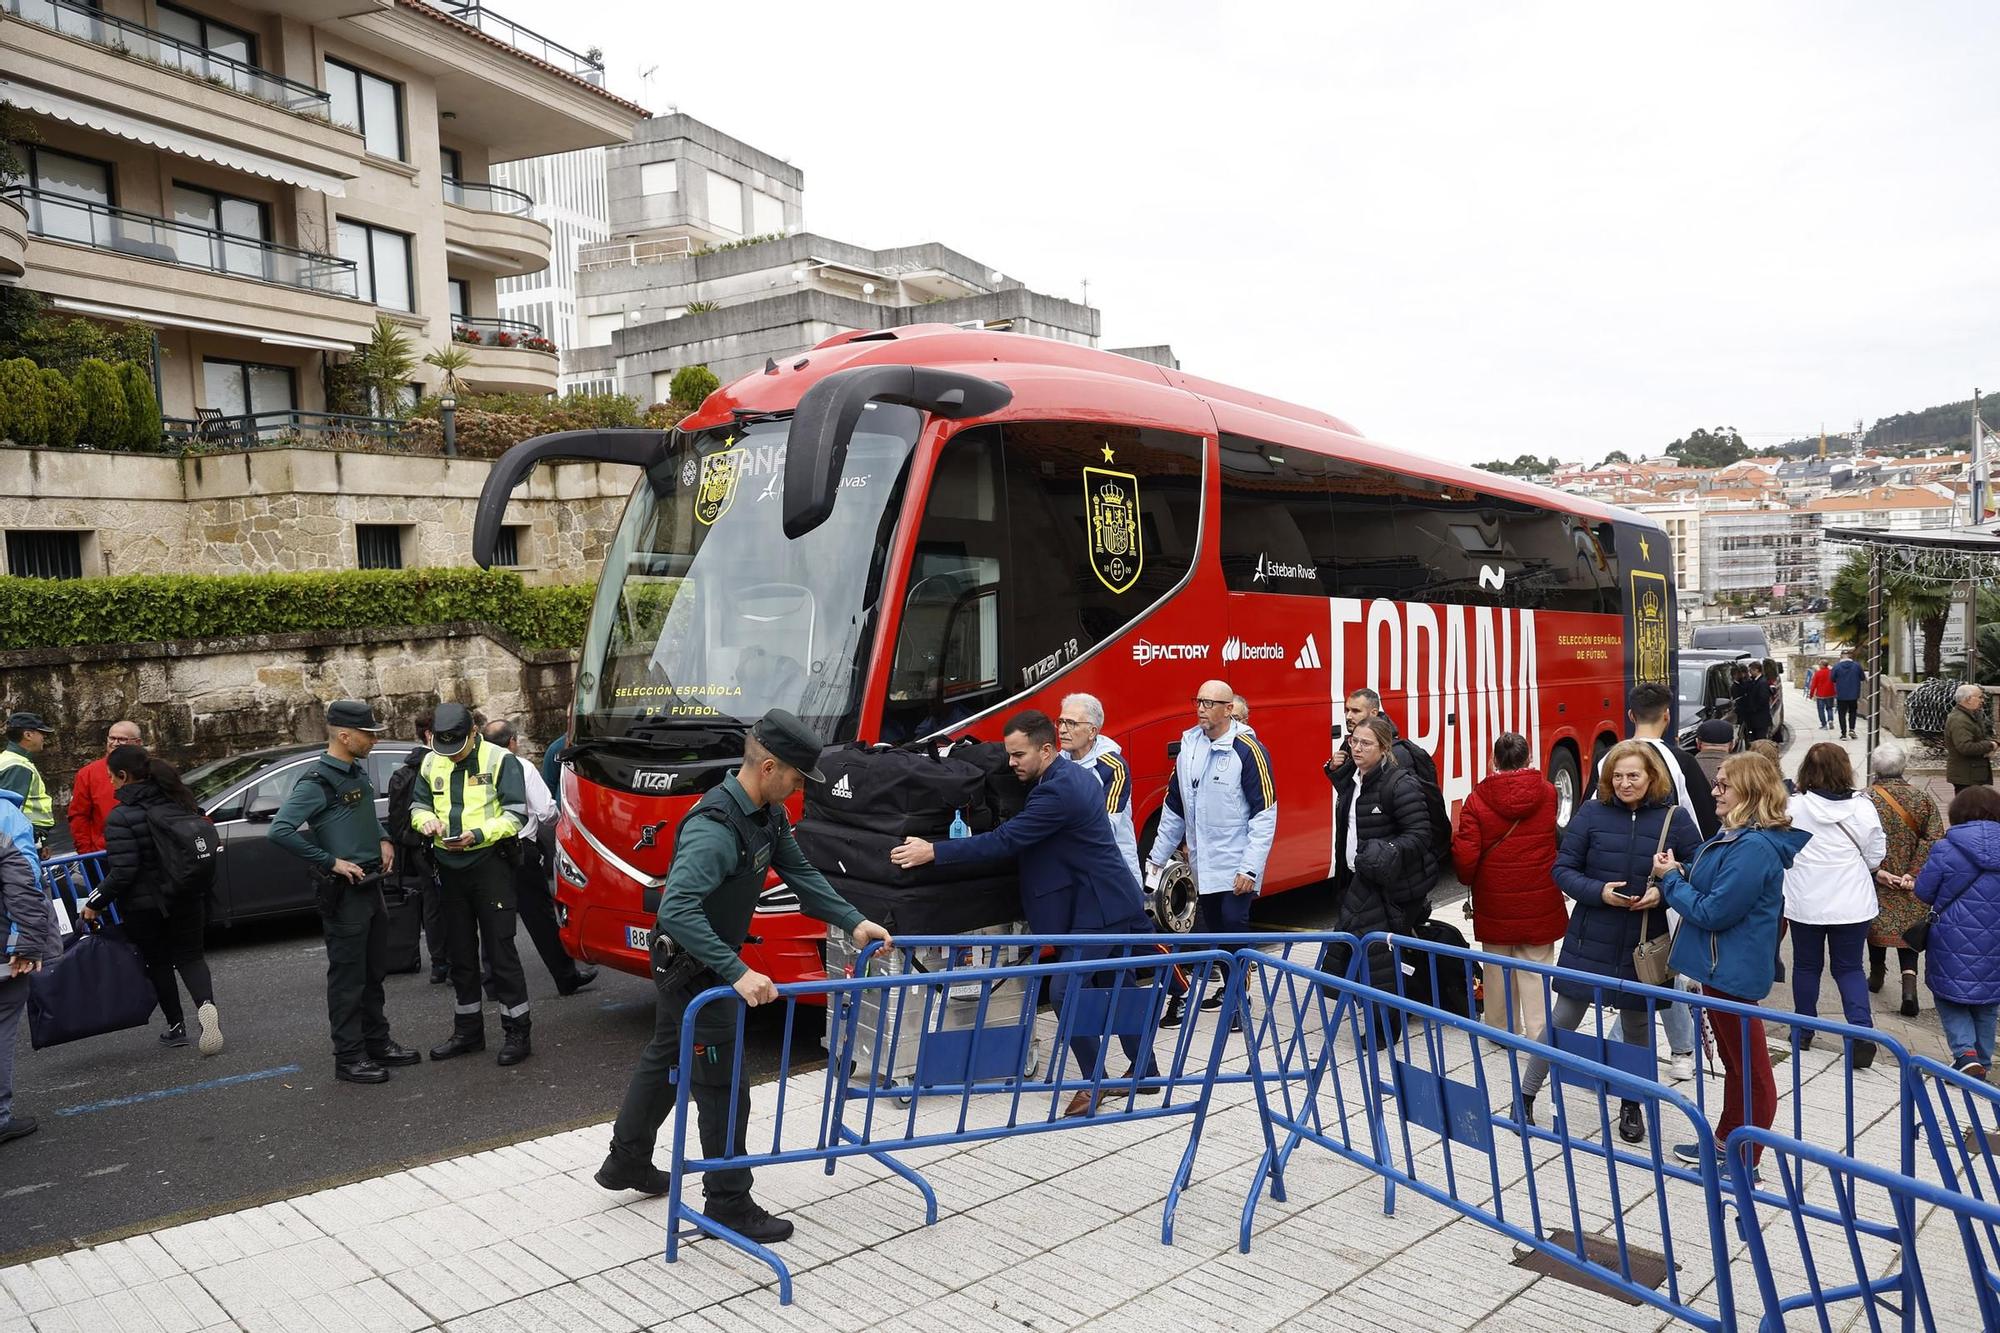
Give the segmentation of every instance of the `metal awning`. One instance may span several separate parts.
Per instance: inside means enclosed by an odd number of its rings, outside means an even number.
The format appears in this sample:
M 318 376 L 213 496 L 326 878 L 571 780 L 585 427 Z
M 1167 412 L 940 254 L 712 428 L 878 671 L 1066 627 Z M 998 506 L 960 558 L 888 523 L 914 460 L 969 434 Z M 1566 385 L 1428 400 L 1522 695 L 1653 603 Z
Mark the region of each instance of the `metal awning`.
M 0 78 L 0 101 L 100 132 L 335 197 L 345 196 L 344 179 L 235 144 L 226 144 L 179 127 L 164 124 L 43 87 Z

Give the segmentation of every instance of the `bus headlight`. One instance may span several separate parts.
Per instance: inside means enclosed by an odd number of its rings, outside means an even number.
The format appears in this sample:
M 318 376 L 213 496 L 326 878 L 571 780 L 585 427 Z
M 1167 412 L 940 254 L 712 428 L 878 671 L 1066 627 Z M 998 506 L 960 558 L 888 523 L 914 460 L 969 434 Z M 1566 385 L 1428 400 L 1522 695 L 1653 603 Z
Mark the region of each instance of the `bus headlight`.
M 576 864 L 564 848 L 558 845 L 556 851 L 556 866 L 559 876 L 568 883 L 578 888 L 586 888 L 588 881 L 587 877 Z

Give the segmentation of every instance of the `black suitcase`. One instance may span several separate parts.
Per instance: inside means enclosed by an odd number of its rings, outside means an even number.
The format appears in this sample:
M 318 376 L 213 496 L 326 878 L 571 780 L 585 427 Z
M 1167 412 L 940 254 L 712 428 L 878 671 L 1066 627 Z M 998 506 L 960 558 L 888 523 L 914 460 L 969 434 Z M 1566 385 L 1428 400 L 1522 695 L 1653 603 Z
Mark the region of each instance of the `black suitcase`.
M 823 751 L 819 765 L 827 781 L 806 786 L 803 820 L 829 821 L 900 838 L 911 835 L 929 838 L 946 837 L 955 812 L 962 814 L 974 832 L 992 828 L 993 820 L 986 807 L 986 774 L 979 767 L 921 751 L 848 746 Z
M 829 881 L 838 893 L 871 920 L 895 933 L 918 935 L 950 935 L 1021 920 L 1023 913 L 1018 877 L 1007 875 L 928 885 L 890 885 L 829 875 Z
M 794 834 L 805 857 L 824 874 L 894 886 L 916 886 L 961 881 L 969 876 L 990 877 L 1013 874 L 1013 858 L 969 866 L 941 866 L 933 864 L 906 870 L 897 868 L 889 859 L 889 852 L 902 843 L 903 837 L 825 820 L 807 819 L 793 827 Z
M 1030 788 L 1013 774 L 1003 742 L 983 742 L 969 738 L 955 743 L 947 752 L 948 759 L 974 766 L 982 772 L 985 802 L 995 823 L 1014 817 L 1024 808 Z
M 389 890 L 384 893 L 388 919 L 386 962 L 385 970 L 389 974 L 402 974 L 418 972 L 423 968 L 420 946 L 423 920 L 423 899 L 420 892 Z

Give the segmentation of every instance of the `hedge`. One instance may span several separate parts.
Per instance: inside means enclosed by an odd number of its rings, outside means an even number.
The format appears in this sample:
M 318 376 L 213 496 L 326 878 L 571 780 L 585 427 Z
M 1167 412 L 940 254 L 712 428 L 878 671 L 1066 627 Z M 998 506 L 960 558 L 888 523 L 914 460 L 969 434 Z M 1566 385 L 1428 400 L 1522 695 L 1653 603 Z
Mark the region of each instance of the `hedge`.
M 584 584 L 526 587 L 516 573 L 471 568 L 236 575 L 141 575 L 71 580 L 46 580 L 0 577 L 0 650 L 225 637 L 371 627 L 423 626 L 482 620 L 510 632 L 530 648 L 575 648 L 582 643 L 594 589 Z

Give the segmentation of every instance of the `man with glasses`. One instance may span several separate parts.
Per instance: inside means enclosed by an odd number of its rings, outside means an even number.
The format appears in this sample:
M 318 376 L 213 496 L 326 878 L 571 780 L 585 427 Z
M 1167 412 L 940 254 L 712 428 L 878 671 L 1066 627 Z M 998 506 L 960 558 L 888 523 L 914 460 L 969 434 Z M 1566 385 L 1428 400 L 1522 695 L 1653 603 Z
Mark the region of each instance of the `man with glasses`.
M 1102 734 L 1104 711 L 1100 700 L 1086 692 L 1064 696 L 1057 725 L 1063 753 L 1097 777 L 1105 791 L 1105 808 L 1117 846 L 1136 880 L 1141 879 L 1131 803 L 1131 778 L 1119 744 Z
M 1231 716 L 1235 695 L 1226 682 L 1205 681 L 1193 701 L 1198 723 L 1183 735 L 1156 836 L 1148 856 L 1151 877 L 1156 875 L 1180 846 L 1186 845 L 1200 898 L 1199 929 L 1205 933 L 1246 932 L 1274 838 L 1278 807 L 1269 755 L 1259 740 Z M 1220 991 L 1203 1000 L 1203 1009 L 1220 1008 Z
M 108 756 L 120 746 L 138 746 L 143 744 L 142 733 L 134 721 L 119 721 L 110 728 L 104 754 L 83 767 L 75 777 L 67 815 L 74 851 L 81 854 L 105 851 L 104 831 L 107 818 L 115 802 L 108 767 Z

